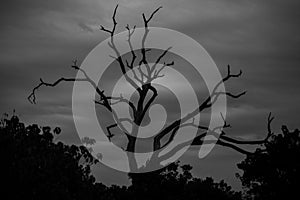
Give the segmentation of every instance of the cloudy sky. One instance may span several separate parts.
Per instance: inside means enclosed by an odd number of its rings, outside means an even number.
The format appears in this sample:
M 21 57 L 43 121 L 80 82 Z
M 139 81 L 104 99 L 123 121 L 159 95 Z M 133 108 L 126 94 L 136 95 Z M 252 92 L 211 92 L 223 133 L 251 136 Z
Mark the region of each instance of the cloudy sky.
M 79 140 L 74 127 L 71 102 L 73 84 L 65 84 L 55 88 L 44 88 L 38 92 L 38 105 L 32 105 L 27 101 L 27 97 L 33 87 L 37 84 L 40 77 L 47 81 L 55 80 L 61 76 L 72 77 L 77 73 L 70 68 L 73 59 L 77 59 L 81 62 L 89 52 L 100 42 L 106 39 L 107 35 L 99 31 L 99 24 L 110 27 L 112 11 L 117 3 L 120 3 L 117 18 L 119 25 L 117 32 L 123 31 L 126 24 L 141 26 L 142 22 L 141 14 L 150 12 L 160 6 L 164 7 L 153 20 L 151 26 L 165 27 L 179 31 L 191 37 L 203 45 L 215 61 L 222 73 L 229 63 L 234 71 L 243 70 L 243 77 L 227 84 L 226 88 L 233 91 L 248 90 L 248 94 L 237 101 L 229 101 L 228 108 L 229 112 L 228 121 L 232 126 L 230 134 L 236 137 L 247 138 L 262 138 L 266 132 L 266 119 L 268 112 L 272 111 L 276 118 L 273 125 L 273 130 L 278 131 L 282 124 L 286 124 L 291 128 L 300 127 L 300 123 L 297 117 L 300 111 L 299 77 L 300 73 L 300 30 L 299 26 L 300 12 L 300 2 L 296 0 L 164 0 L 56 0 L 49 1 L 32 0 L 5 0 L 1 2 L 0 35 L 0 85 L 1 89 L 0 108 L 1 113 L 12 113 L 13 108 L 25 123 L 37 123 L 44 125 L 60 126 L 64 130 L 60 140 L 70 143 L 77 143 Z M 235 164 L 245 158 L 232 150 L 225 150 L 221 147 L 216 147 L 201 163 L 195 158 L 196 154 L 192 151 L 187 153 L 181 161 L 194 164 L 194 173 L 200 176 L 212 176 L 218 179 L 224 179 L 236 187 L 239 185 L 234 175 L 238 170 Z M 126 176 L 104 167 L 95 171 L 99 180 L 111 183 L 126 183 Z M 116 174 L 112 176 L 103 175 L 103 171 Z

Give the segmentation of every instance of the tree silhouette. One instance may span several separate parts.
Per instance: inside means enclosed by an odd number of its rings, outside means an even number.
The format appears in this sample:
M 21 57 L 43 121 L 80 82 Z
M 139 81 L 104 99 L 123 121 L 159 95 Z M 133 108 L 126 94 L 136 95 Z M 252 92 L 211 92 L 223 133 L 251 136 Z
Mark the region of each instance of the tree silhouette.
M 116 122 L 106 127 L 107 130 L 106 135 L 110 141 L 116 134 L 112 132 L 114 128 L 119 128 L 127 140 L 127 144 L 125 150 L 127 154 L 131 171 L 139 171 L 135 157 L 130 152 L 136 152 L 136 141 L 144 139 L 137 137 L 141 124 L 145 120 L 145 116 L 151 106 L 159 93 L 153 82 L 156 79 L 163 77 L 162 71 L 167 67 L 175 65 L 174 61 L 170 62 L 163 62 L 163 60 L 168 53 L 171 47 L 164 50 L 156 59 L 154 64 L 149 64 L 146 53 L 150 50 L 145 47 L 145 42 L 149 33 L 149 24 L 153 17 L 162 7 L 158 8 L 147 17 L 144 13 L 142 16 L 144 24 L 144 34 L 142 38 L 140 51 L 138 56 L 136 51 L 132 48 L 131 38 L 135 30 L 135 25 L 132 30 L 127 24 L 126 29 L 128 32 L 128 40 L 127 40 L 131 55 L 131 60 L 124 59 L 115 44 L 114 38 L 117 26 L 116 15 L 118 6 L 116 6 L 113 13 L 112 19 L 113 25 L 112 29 L 108 29 L 100 25 L 100 29 L 110 35 L 110 40 L 107 45 L 115 52 L 114 60 L 116 60 L 125 79 L 136 91 L 138 95 L 137 103 L 123 97 L 108 96 L 90 77 L 86 72 L 77 65 L 77 61 L 74 61 L 72 67 L 84 76 L 84 78 L 68 78 L 62 77 L 52 83 L 48 83 L 40 79 L 40 83 L 34 88 L 28 98 L 31 103 L 36 103 L 36 91 L 43 86 L 54 87 L 63 82 L 88 82 L 95 90 L 97 95 L 95 103 L 105 108 L 112 116 Z M 212 106 L 221 96 L 225 96 L 236 99 L 247 93 L 245 92 L 235 94 L 228 92 L 219 91 L 220 85 L 230 80 L 241 76 L 242 71 L 236 74 L 232 73 L 228 64 L 227 74 L 215 86 L 211 94 L 197 107 L 185 116 L 181 118 L 176 119 L 151 138 L 153 154 L 145 167 L 152 166 L 153 163 L 160 163 L 175 154 L 179 150 L 188 145 L 203 145 L 205 136 L 210 135 L 215 136 L 217 131 L 222 131 L 217 141 L 213 140 L 209 141 L 205 140 L 205 144 L 214 143 L 226 147 L 231 148 L 243 154 L 249 154 L 253 153 L 244 149 L 239 146 L 244 144 L 251 145 L 257 145 L 265 143 L 271 135 L 269 133 L 265 139 L 257 141 L 241 141 L 227 135 L 224 129 L 231 126 L 224 121 L 224 125 L 216 127 L 212 130 L 209 127 L 195 123 L 194 118 L 202 112 L 209 110 Z M 169 152 L 159 157 L 159 155 L 174 139 L 179 129 L 185 127 L 192 127 L 203 131 L 203 133 L 198 132 L 196 136 L 193 140 L 179 145 Z M 132 114 L 131 118 L 120 118 L 115 111 L 113 105 L 124 103 L 128 105 Z M 131 124 L 131 130 L 127 130 L 122 123 L 127 122 Z M 271 122 L 271 117 L 269 116 L 268 126 Z M 133 76 L 129 76 L 127 72 L 131 72 Z M 158 64 L 162 64 L 161 68 Z
M 5 118 L 1 120 L 0 131 L 0 141 L 1 163 L 0 167 L 1 179 L 1 194 L 12 199 L 94 199 L 95 191 L 97 187 L 98 193 L 103 193 L 105 186 L 99 183 L 95 184 L 95 179 L 91 174 L 91 165 L 98 162 L 89 152 L 84 146 L 66 145 L 61 142 L 54 143 L 53 138 L 61 132 L 56 127 L 52 132 L 50 127 L 40 127 L 35 124 L 27 126 L 20 122 L 18 116 L 13 116 L 11 119 Z
M 84 146 L 66 145 L 61 142 L 55 143 L 53 139 L 56 133 L 52 132 L 50 127 L 40 127 L 36 124 L 27 126 L 20 122 L 18 116 L 12 116 L 9 120 L 7 116 L 1 120 L 0 127 L 0 143 L 1 163 L 0 167 L 1 179 L 1 194 L 12 199 L 82 199 L 103 199 L 107 200 L 142 199 L 197 199 L 201 198 L 218 199 L 239 199 L 240 193 L 234 191 L 223 181 L 216 183 L 210 178 L 203 179 L 193 178 L 190 171 L 192 167 L 188 165 L 179 166 L 179 161 L 157 171 L 140 174 L 129 174 L 132 181 L 131 187 L 122 187 L 114 185 L 108 187 L 100 183 L 96 183 L 94 178 L 91 174 L 91 167 L 97 162 Z
M 247 192 L 248 199 L 274 199 L 295 198 L 298 194 L 298 190 L 299 186 L 298 182 L 300 178 L 300 164 L 299 160 L 300 154 L 300 134 L 299 130 L 289 131 L 286 126 L 282 126 L 282 134 L 273 135 L 270 140 L 261 147 L 256 149 L 255 153 L 251 155 L 247 155 L 246 159 L 239 164 L 237 167 L 243 170 L 243 174 L 238 176 L 241 180 Z
M 232 191 L 231 187 L 226 184 L 223 180 L 221 182 L 217 183 L 211 178 L 202 179 L 198 178 L 194 178 L 190 172 L 192 168 L 190 165 L 185 165 L 179 166 L 179 161 L 178 161 L 159 170 L 151 172 L 143 173 L 134 173 L 128 174 L 132 181 L 132 185 L 128 189 L 129 193 L 133 193 L 134 195 L 133 199 L 183 199 L 181 200 L 188 199 L 241 199 L 241 193 Z

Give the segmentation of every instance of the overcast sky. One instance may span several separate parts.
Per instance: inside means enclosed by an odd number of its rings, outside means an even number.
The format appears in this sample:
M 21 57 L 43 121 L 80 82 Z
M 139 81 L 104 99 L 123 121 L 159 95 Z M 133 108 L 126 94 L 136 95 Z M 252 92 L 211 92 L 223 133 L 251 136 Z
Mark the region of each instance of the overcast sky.
M 222 73 L 229 63 L 233 71 L 243 69 L 243 76 L 239 79 L 227 84 L 226 88 L 233 91 L 248 90 L 247 95 L 236 101 L 230 101 L 228 106 L 229 114 L 228 121 L 232 126 L 230 132 L 234 137 L 251 138 L 262 138 L 266 132 L 266 119 L 268 112 L 272 111 L 275 116 L 273 129 L 278 132 L 281 125 L 286 124 L 291 128 L 300 127 L 298 116 L 300 112 L 299 76 L 300 72 L 300 33 L 299 24 L 300 14 L 299 10 L 300 4 L 299 0 L 150 0 L 54 0 L 50 1 L 34 0 L 2 0 L 0 10 L 0 52 L 0 87 L 1 92 L 0 105 L 0 111 L 10 113 L 15 109 L 22 120 L 28 123 L 37 123 L 44 125 L 60 126 L 64 130 L 61 139 L 69 143 L 78 142 L 72 117 L 71 99 L 72 95 L 72 84 L 65 84 L 55 88 L 44 88 L 37 93 L 37 105 L 31 105 L 26 99 L 31 90 L 38 82 L 40 77 L 47 81 L 55 80 L 61 76 L 71 77 L 76 75 L 70 66 L 75 58 L 82 61 L 91 49 L 108 36 L 99 30 L 100 24 L 110 27 L 112 11 L 118 2 L 120 6 L 117 16 L 119 24 L 118 32 L 123 31 L 126 24 L 141 26 L 143 12 L 148 14 L 159 6 L 164 7 L 154 18 L 150 25 L 173 29 L 188 35 L 202 44 L 215 61 Z M 186 162 L 194 163 L 195 174 L 203 176 L 212 176 L 218 179 L 224 179 L 237 187 L 237 182 L 233 175 L 238 171 L 235 164 L 245 157 L 233 151 L 217 147 L 201 163 L 195 158 L 196 154 L 191 151 L 182 159 Z M 100 172 L 97 175 L 100 180 L 106 181 L 110 178 Z M 110 182 L 118 182 L 121 176 L 114 176 Z

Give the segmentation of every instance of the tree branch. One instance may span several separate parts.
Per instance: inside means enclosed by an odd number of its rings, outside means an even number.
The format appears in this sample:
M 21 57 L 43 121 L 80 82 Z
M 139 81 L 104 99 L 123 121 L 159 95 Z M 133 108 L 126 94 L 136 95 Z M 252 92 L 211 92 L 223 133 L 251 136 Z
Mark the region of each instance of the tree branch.
M 238 144 L 243 144 L 256 145 L 265 144 L 272 135 L 274 135 L 274 134 L 271 130 L 271 124 L 274 118 L 270 112 L 268 116 L 267 123 L 267 134 L 265 138 L 261 140 L 253 140 L 247 141 L 243 140 L 239 140 L 226 136 L 226 132 L 225 134 L 224 130 L 220 136 L 220 139 L 224 140 L 231 143 Z
M 142 14 L 144 22 L 145 27 L 148 27 L 148 24 L 153 17 L 162 7 L 161 5 L 160 7 L 159 7 L 153 12 L 152 13 L 148 19 L 146 18 L 144 13 Z
M 40 83 L 35 87 L 33 89 L 29 96 L 27 97 L 30 103 L 35 104 L 36 104 L 36 94 L 35 94 L 38 89 L 43 86 L 51 87 L 55 87 L 57 85 L 62 82 L 68 82 L 83 81 L 87 81 L 87 79 L 79 79 L 71 78 L 67 78 L 61 77 L 63 78 L 60 78 L 53 83 L 48 83 L 43 81 L 41 77 L 40 79 Z
M 143 18 L 145 31 L 142 39 L 142 46 L 141 50 L 142 58 L 140 62 L 140 63 L 145 65 L 147 70 L 148 77 L 147 78 L 149 79 L 151 75 L 151 70 L 149 65 L 146 59 L 146 53 L 147 51 L 145 47 L 145 43 L 147 36 L 149 32 L 148 24 L 153 17 L 162 7 L 161 6 L 158 8 L 153 12 L 152 13 L 148 19 L 146 18 L 144 13 L 142 14 Z
M 131 37 L 133 34 L 135 30 L 136 26 L 135 25 L 132 31 L 131 32 L 128 24 L 127 24 L 126 28 L 128 31 L 128 39 L 127 39 L 129 46 L 132 56 L 131 63 L 129 64 L 126 59 L 127 66 L 128 68 L 133 69 L 135 60 L 136 58 L 135 51 L 134 53 L 133 47 L 131 41 Z
M 248 151 L 241 148 L 235 145 L 228 143 L 221 141 L 223 140 L 218 140 L 216 144 L 219 145 L 226 147 L 228 147 L 234 150 L 236 150 L 236 151 L 241 153 L 247 155 L 253 154 L 253 152 Z
M 134 117 L 136 114 L 136 109 L 133 103 L 134 102 L 129 101 L 131 100 L 125 99 L 121 94 L 120 97 L 105 97 L 109 100 L 114 100 L 117 102 L 110 102 L 110 105 L 114 105 L 118 103 L 122 103 L 120 102 L 128 104 L 131 108 L 133 112 Z
M 207 99 L 203 101 L 201 105 L 193 111 L 182 118 L 176 120 L 168 126 L 155 136 L 154 141 L 154 147 L 157 151 L 157 148 L 162 148 L 158 145 L 160 145 L 160 140 L 166 135 L 170 133 L 174 135 L 174 131 L 172 132 L 171 133 L 172 130 L 177 128 L 187 121 L 193 118 L 201 112 L 206 109 L 211 107 L 217 100 L 221 95 L 225 95 L 229 96 L 233 98 L 238 98 L 245 94 L 247 92 L 243 92 L 239 94 L 235 95 L 228 92 L 217 92 L 217 90 L 221 84 L 222 83 L 227 81 L 231 78 L 235 77 L 239 77 L 242 73 L 241 71 L 237 74 L 231 74 L 230 70 L 230 66 L 228 65 L 227 75 L 220 81 L 216 84 L 211 94 Z
M 153 93 L 152 96 L 148 101 L 143 109 L 141 116 L 142 120 L 143 119 L 145 114 L 149 108 L 150 106 L 158 95 L 157 91 L 154 87 L 150 85 L 149 88 Z
M 151 73 L 154 71 L 158 63 L 160 63 L 161 59 L 167 54 L 167 52 L 172 48 L 170 47 L 168 48 L 164 51 L 163 52 L 157 59 L 155 63 L 152 65 L 151 69 Z
M 100 29 L 101 30 L 105 32 L 108 32 L 110 35 L 110 42 L 108 42 L 108 45 L 112 48 L 116 55 L 117 60 L 120 66 L 122 72 L 127 82 L 133 87 L 137 90 L 141 90 L 140 89 L 136 83 L 127 75 L 124 62 L 123 61 L 122 57 L 119 52 L 114 43 L 114 37 L 117 24 L 116 19 L 116 14 L 118 6 L 119 5 L 117 5 L 114 10 L 113 17 L 112 15 L 113 26 L 112 30 L 105 29 L 101 24 Z

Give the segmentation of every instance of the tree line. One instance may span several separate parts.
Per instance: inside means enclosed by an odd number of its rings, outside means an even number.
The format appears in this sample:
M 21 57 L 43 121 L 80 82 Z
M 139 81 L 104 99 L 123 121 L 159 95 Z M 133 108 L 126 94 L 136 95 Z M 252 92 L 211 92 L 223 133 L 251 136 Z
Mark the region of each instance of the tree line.
M 244 172 L 238 176 L 244 187 L 243 191 L 235 191 L 224 181 L 217 182 L 210 178 L 201 178 L 193 177 L 191 173 L 192 165 L 182 165 L 178 162 L 173 163 L 159 170 L 146 173 L 128 173 L 132 185 L 126 186 L 107 186 L 96 181 L 91 172 L 92 166 L 100 162 L 91 155 L 89 150 L 85 146 L 67 145 L 60 141 L 55 143 L 55 139 L 61 132 L 60 128 L 41 127 L 36 124 L 25 126 L 16 115 L 9 118 L 6 114 L 1 120 L 0 133 L 0 143 L 1 163 L 0 167 L 1 179 L 1 193 L 12 199 L 104 199 L 108 200 L 129 199 L 223 199 L 281 199 L 297 195 L 300 165 L 298 161 L 300 153 L 300 139 L 299 130 L 289 131 L 286 126 L 282 126 L 282 133 L 273 135 L 270 140 L 252 154 L 248 154 L 242 162 L 236 165 Z

